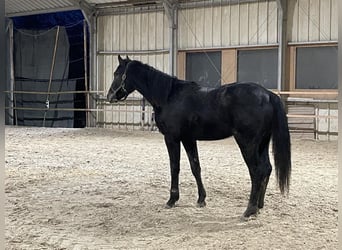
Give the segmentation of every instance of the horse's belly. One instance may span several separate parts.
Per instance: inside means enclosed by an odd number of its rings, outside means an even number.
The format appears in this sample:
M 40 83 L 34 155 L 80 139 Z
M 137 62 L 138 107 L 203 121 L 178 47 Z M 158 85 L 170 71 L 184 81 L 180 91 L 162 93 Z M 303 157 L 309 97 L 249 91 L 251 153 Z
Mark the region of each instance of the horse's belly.
M 201 140 L 218 140 L 226 138 L 232 136 L 232 132 L 230 127 L 226 124 L 213 124 L 209 123 L 207 124 L 202 124 L 198 126 L 193 126 L 193 127 L 190 131 L 190 133 L 192 133 L 194 139 Z

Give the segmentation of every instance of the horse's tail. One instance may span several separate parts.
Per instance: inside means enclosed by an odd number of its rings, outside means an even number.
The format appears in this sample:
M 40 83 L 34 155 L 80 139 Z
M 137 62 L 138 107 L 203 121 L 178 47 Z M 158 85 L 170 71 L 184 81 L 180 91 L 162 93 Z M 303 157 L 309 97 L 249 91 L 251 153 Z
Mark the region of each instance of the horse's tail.
M 278 96 L 271 94 L 271 102 L 273 105 L 274 111 L 272 124 L 272 135 L 274 160 L 275 164 L 276 175 L 280 190 L 283 195 L 285 191 L 289 192 L 290 179 L 291 173 L 291 150 L 290 137 L 287 118 L 285 110 L 283 104 Z

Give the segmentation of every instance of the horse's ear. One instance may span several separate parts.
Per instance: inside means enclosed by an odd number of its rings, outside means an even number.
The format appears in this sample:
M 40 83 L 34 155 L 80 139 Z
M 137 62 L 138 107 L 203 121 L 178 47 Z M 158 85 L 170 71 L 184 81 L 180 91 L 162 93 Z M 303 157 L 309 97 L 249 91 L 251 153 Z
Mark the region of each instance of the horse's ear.
M 118 60 L 120 65 L 123 64 L 123 60 L 119 54 L 118 56 Z
M 126 54 L 126 59 L 127 61 L 131 61 L 131 60 Z

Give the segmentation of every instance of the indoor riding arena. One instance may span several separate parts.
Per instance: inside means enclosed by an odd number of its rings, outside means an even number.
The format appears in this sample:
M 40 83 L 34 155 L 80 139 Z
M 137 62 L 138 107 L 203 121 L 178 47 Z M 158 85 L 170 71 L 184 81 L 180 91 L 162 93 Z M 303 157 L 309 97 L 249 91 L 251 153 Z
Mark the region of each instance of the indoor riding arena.
M 28 5 L 19 0 L 5 0 L 7 55 L 5 151 L 5 249 L 27 249 L 217 249 L 338 249 L 338 181 L 337 144 L 338 137 L 337 30 L 337 0 L 162 0 L 158 1 L 104 0 L 37 0 Z M 206 206 L 199 208 L 197 184 L 191 169 L 186 150 L 181 146 L 179 185 L 179 199 L 173 208 L 167 208 L 171 185 L 170 159 L 158 117 L 161 108 L 155 106 L 137 90 L 119 101 L 111 102 L 107 95 L 120 64 L 117 58 L 128 58 L 145 63 L 160 71 L 183 80 L 196 82 L 204 90 L 208 91 L 237 82 L 255 82 L 279 96 L 285 109 L 291 141 L 291 174 L 289 192 L 281 193 L 278 185 L 271 141 L 269 152 L 272 171 L 265 195 L 265 205 L 255 216 L 242 217 L 249 201 L 252 184 L 249 171 L 235 137 L 218 140 L 197 142 L 202 179 L 206 192 Z M 125 88 L 126 70 L 120 86 L 127 93 Z

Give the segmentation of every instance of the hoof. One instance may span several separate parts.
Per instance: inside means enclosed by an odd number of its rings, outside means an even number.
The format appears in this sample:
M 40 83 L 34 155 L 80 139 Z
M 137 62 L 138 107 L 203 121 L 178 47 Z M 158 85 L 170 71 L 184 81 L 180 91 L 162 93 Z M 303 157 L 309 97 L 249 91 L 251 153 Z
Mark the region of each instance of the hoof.
M 243 214 L 240 218 L 240 221 L 243 222 L 248 222 L 249 221 L 254 220 L 258 217 L 256 215 L 252 215 L 248 217 L 245 217 Z
M 259 212 L 258 208 L 255 206 L 256 207 L 252 206 L 254 207 L 248 207 L 246 211 L 244 212 L 243 217 L 247 219 L 248 221 L 248 218 L 252 216 L 255 217 L 256 217 Z
M 197 207 L 201 208 L 206 206 L 206 202 L 204 201 L 200 202 L 197 202 Z
M 166 209 L 170 209 L 175 207 L 175 205 L 176 207 L 175 202 L 168 202 L 165 206 Z

